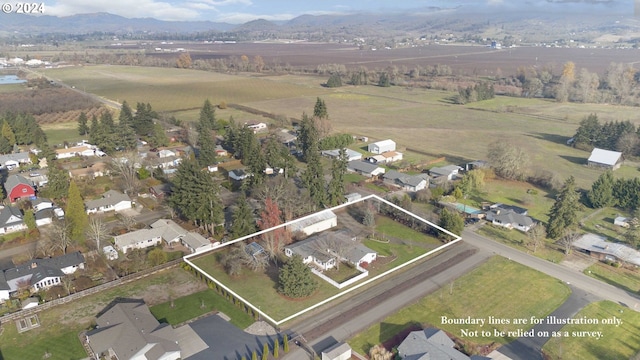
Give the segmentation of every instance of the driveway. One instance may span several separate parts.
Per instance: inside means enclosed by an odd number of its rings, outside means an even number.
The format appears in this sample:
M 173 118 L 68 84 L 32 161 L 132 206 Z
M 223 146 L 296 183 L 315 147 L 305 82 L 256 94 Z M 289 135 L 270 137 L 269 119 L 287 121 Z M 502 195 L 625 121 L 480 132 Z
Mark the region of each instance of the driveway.
M 244 356 L 250 360 L 253 351 L 260 355 L 263 349 L 263 345 L 265 342 L 269 343 L 269 348 L 273 348 L 274 337 L 268 336 L 258 336 L 249 334 L 239 329 L 219 316 L 213 315 L 191 322 L 190 326 L 195 332 L 206 344 L 207 348 L 189 357 L 190 360 L 237 360 Z

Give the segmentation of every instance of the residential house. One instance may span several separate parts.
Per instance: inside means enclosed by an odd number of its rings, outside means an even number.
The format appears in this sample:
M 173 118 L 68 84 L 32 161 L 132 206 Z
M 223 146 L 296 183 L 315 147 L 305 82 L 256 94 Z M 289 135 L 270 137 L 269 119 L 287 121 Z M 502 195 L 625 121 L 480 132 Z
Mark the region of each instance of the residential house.
M 369 264 L 377 259 L 377 252 L 369 248 L 362 244 L 358 244 L 350 250 L 346 255 L 345 258 L 351 263 L 358 266 L 362 266 L 364 264 Z
M 18 199 L 27 198 L 35 198 L 35 189 L 33 184 L 31 181 L 20 175 L 9 175 L 4 184 L 5 192 L 7 196 L 11 203 L 15 203 Z
M 49 199 L 45 198 L 37 198 L 33 200 L 30 202 L 35 213 L 41 210 L 49 208 L 53 208 L 54 206 L 53 202 Z
M 182 158 L 174 155 L 175 156 L 152 157 L 147 158 L 149 162 L 149 166 L 147 168 L 150 170 L 157 168 L 166 169 L 178 167 L 181 162 L 182 162 Z M 159 152 L 165 151 L 164 149 Z
M 237 181 L 241 181 L 251 176 L 251 174 L 243 169 L 236 169 L 228 172 L 228 176 L 232 179 Z
M 159 158 L 176 157 L 176 153 L 173 151 L 166 149 L 165 149 L 158 151 L 158 153 L 157 154 Z
M 402 160 L 403 158 L 403 154 L 399 152 L 395 151 L 388 151 L 381 154 L 380 154 L 384 159 L 384 163 L 390 163 Z
M 621 165 L 623 158 L 622 153 L 620 152 L 595 148 L 594 148 L 591 153 L 590 157 L 588 158 L 587 162 L 589 166 L 599 167 L 607 169 L 614 170 L 618 169 Z
M 64 219 L 64 212 L 62 208 L 56 207 L 50 207 L 52 208 L 47 208 L 37 211 L 34 215 L 37 227 L 48 225 L 52 223 L 54 219 L 59 220 Z
M 171 220 L 161 219 L 151 224 L 151 228 L 142 229 L 120 235 L 114 237 L 114 243 L 117 248 L 124 253 L 131 249 L 142 249 L 159 245 L 164 241 L 168 244 L 171 244 L 179 241 L 188 232 Z
M 441 167 L 436 167 L 429 169 L 429 173 L 434 179 L 438 179 L 443 180 L 441 179 L 451 180 L 455 179 L 459 173 L 459 171 L 464 170 L 460 166 L 454 165 L 448 165 Z
M 212 172 L 217 172 L 219 169 L 217 164 L 212 164 L 214 165 L 208 165 L 207 167 L 207 171 L 211 173 Z
M 56 155 L 56 159 L 60 159 L 69 158 L 77 156 L 81 156 L 90 157 L 96 155 L 96 150 L 95 146 L 88 144 L 76 146 L 70 147 L 66 147 L 62 149 L 56 149 L 55 151 Z
M 34 259 L 29 261 L 19 266 L 5 270 L 0 273 L 0 302 L 9 299 L 11 294 L 26 286 L 34 292 L 61 284 L 61 278 L 65 275 L 71 274 L 80 269 L 84 269 L 85 260 L 83 255 L 79 252 L 75 252 L 52 258 Z
M 266 123 L 260 122 L 258 123 L 246 123 L 245 126 L 253 131 L 254 134 L 260 132 L 267 131 L 268 128 Z
M 149 191 L 152 196 L 158 199 L 163 199 L 171 194 L 171 188 L 170 184 L 166 183 L 161 183 L 163 184 L 156 185 L 149 188 Z
M 181 243 L 191 251 L 191 253 L 198 253 L 212 248 L 212 243 L 207 239 L 198 233 L 194 232 L 189 232 L 180 238 Z
M 343 342 L 339 342 L 325 350 L 321 354 L 321 360 L 347 360 L 351 359 L 352 354 L 352 350 L 348 344 Z
M 477 360 L 490 359 L 486 357 L 474 355 L 470 357 L 455 349 L 455 344 L 447 335 L 444 331 L 434 328 L 426 328 L 428 329 L 410 332 L 397 349 L 399 358 L 409 360 L 435 359 L 450 360 Z
M 119 256 L 117 251 L 112 245 L 108 245 L 103 247 L 103 252 L 108 260 L 117 260 Z
M 587 254 L 600 260 L 619 261 L 635 265 L 636 266 L 640 266 L 640 252 L 624 244 L 609 242 L 602 236 L 590 233 L 588 233 L 583 235 L 572 244 L 573 247 Z
M 395 151 L 396 149 L 396 144 L 393 140 L 387 139 L 388 140 L 379 141 L 368 145 L 368 151 L 375 154 L 381 154 L 385 152 L 391 151 Z
M 383 179 L 384 183 L 395 186 L 399 187 L 406 191 L 415 192 L 426 188 L 429 184 L 429 178 L 427 174 L 421 174 L 411 175 L 398 172 L 399 171 L 391 170 L 383 175 Z
M 102 198 L 86 201 L 85 204 L 87 214 L 101 213 L 109 211 L 114 211 L 118 212 L 132 207 L 132 202 L 130 197 L 126 194 L 121 193 L 115 190 L 109 190 L 102 195 Z
M 333 227 L 337 226 L 337 215 L 330 210 L 324 210 L 302 218 L 292 223 L 287 226 L 288 230 L 293 234 L 299 232 L 304 233 L 307 237 L 315 233 L 324 231 Z
M 357 160 L 355 161 L 351 161 L 347 163 L 347 169 L 348 171 L 357 173 L 364 176 L 372 178 L 372 177 L 376 177 L 380 175 L 385 173 L 385 169 L 374 164 L 365 161 Z
M 104 162 L 96 162 L 86 168 L 81 168 L 73 169 L 69 170 L 69 176 L 73 179 L 95 179 L 93 178 L 104 176 L 109 174 L 109 170 L 107 164 Z
M 625 217 L 619 216 L 614 219 L 614 225 L 626 228 L 630 227 L 630 225 L 627 218 Z
M 362 154 L 356 151 L 346 148 L 344 149 L 347 161 L 352 161 L 361 160 L 362 158 Z M 341 150 L 339 149 L 334 149 L 332 150 L 327 150 L 321 151 L 322 155 L 330 158 L 337 159 L 340 157 Z
M 16 168 L 22 164 L 32 164 L 31 159 L 28 152 L 19 152 L 15 153 L 0 155 L 0 169 L 5 168 L 9 170 Z
M 276 133 L 276 135 L 282 144 L 283 144 L 288 147 L 292 147 L 295 143 L 297 139 L 297 135 L 288 130 L 284 129 L 283 128 L 280 132 Z
M 217 156 L 221 157 L 225 157 L 229 156 L 228 152 L 220 145 L 216 145 L 215 151 L 216 155 Z
M 324 270 L 328 270 L 336 266 L 337 261 L 347 261 L 357 266 L 375 261 L 377 257 L 377 253 L 362 244 L 358 244 L 353 236 L 349 235 L 346 231 L 326 231 L 321 233 L 300 241 L 296 242 L 285 247 L 285 255 L 290 257 L 296 254 L 301 256 L 305 264 L 312 263 Z M 338 251 L 337 247 L 341 248 Z
M 329 270 L 336 266 L 337 261 L 336 257 L 331 254 L 325 249 L 318 248 L 319 244 L 318 239 L 313 237 L 300 241 L 296 242 L 285 247 L 285 255 L 289 257 L 296 255 L 301 256 L 303 263 L 308 264 L 312 263 L 323 270 Z
M 92 358 L 143 360 L 155 359 L 160 360 L 176 360 L 181 358 L 181 349 L 178 343 L 178 337 L 172 326 L 166 323 L 159 323 L 142 300 L 138 301 L 118 302 L 100 313 L 96 320 L 96 329 L 86 332 L 86 341 L 92 352 Z
M 536 223 L 531 217 L 527 216 L 527 209 L 521 208 L 516 206 L 512 206 L 501 204 L 495 204 L 490 207 L 490 210 L 485 213 L 485 220 L 492 222 L 493 225 L 500 226 L 510 229 L 516 229 L 527 233 Z
M 0 234 L 6 234 L 18 231 L 27 230 L 27 226 L 23 220 L 24 215 L 22 213 L 17 207 L 10 205 L 0 209 Z
M 351 203 L 361 199 L 362 197 L 363 196 L 359 193 L 352 193 L 345 195 L 346 204 L 347 203 Z
M 45 174 L 34 173 L 30 173 L 29 176 L 29 180 L 35 185 L 33 186 L 40 187 L 44 186 L 49 183 L 48 182 L 48 176 Z

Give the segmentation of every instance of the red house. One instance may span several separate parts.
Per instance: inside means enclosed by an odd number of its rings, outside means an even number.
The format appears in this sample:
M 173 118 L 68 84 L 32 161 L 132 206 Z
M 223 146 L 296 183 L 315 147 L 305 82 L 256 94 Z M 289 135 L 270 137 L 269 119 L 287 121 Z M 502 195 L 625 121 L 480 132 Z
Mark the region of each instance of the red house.
M 7 196 L 11 203 L 13 203 L 17 200 L 23 198 L 30 198 L 35 196 L 35 190 L 32 182 L 24 177 L 20 175 L 10 175 L 7 179 L 4 185 Z

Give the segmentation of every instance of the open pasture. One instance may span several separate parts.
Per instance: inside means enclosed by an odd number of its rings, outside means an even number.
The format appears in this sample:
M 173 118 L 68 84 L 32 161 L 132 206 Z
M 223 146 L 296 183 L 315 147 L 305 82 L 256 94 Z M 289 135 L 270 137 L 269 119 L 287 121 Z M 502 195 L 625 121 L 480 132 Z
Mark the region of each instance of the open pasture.
M 150 103 L 155 111 L 173 111 L 193 109 L 201 107 L 205 100 L 210 99 L 215 105 L 224 100 L 228 103 L 244 103 L 249 101 L 291 98 L 307 95 L 319 95 L 327 92 L 320 88 L 313 89 L 296 85 L 264 79 L 240 76 L 234 76 L 202 71 L 166 68 L 113 66 L 88 66 L 79 68 L 52 69 L 45 71 L 46 75 L 82 90 L 119 102 L 126 100 L 133 106 L 138 102 Z

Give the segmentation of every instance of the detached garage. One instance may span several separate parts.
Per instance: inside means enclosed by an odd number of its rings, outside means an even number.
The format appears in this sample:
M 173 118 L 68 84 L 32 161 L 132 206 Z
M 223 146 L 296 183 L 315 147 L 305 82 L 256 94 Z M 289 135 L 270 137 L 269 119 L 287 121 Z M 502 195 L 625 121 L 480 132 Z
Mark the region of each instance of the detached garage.
M 337 216 L 330 210 L 325 210 L 310 216 L 294 222 L 288 226 L 291 233 L 301 232 L 308 236 L 331 228 L 337 226 Z
M 384 140 L 370 144 L 368 146 L 368 151 L 375 154 L 380 154 L 391 151 L 395 151 L 396 149 L 396 144 L 393 140 L 387 139 L 388 140 Z
M 340 342 L 322 352 L 322 360 L 347 360 L 351 359 L 352 351 L 349 345 L 343 342 Z

